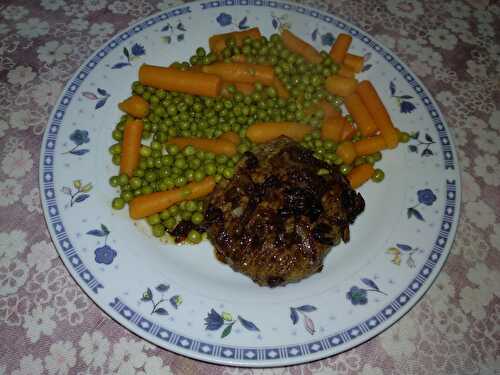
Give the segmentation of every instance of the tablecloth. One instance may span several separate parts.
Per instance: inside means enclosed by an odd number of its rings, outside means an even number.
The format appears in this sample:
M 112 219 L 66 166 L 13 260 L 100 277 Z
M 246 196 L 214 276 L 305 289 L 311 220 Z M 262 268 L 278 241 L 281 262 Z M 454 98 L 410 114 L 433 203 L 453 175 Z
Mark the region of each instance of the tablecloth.
M 65 83 L 85 59 L 112 35 L 135 21 L 175 4 L 169 1 L 129 0 L 57 0 L 23 1 L 3 0 L 0 8 L 0 374 L 231 374 L 500 374 L 500 22 L 500 3 L 496 1 L 474 1 L 336 0 L 303 2 L 347 20 L 374 36 L 398 55 L 421 79 L 440 105 L 454 138 L 458 151 L 463 191 L 459 226 L 451 253 L 437 280 L 422 300 L 405 316 L 384 333 L 362 345 L 339 355 L 303 365 L 271 369 L 244 369 L 212 365 L 190 359 L 156 347 L 131 333 L 103 313 L 81 290 L 65 269 L 50 239 L 41 209 L 38 186 L 38 164 L 42 135 L 53 106 Z

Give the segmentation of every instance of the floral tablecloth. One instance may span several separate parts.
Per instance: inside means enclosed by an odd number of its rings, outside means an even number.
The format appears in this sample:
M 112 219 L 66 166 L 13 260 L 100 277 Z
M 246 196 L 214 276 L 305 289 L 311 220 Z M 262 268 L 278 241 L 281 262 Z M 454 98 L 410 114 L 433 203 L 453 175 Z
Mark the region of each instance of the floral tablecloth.
M 349 21 L 373 35 L 399 55 L 423 81 L 440 105 L 454 136 L 458 151 L 463 191 L 462 211 L 455 241 L 446 265 L 432 288 L 408 314 L 384 333 L 360 346 L 337 356 L 298 366 L 260 370 L 231 368 L 195 361 L 156 347 L 135 336 L 105 315 L 81 290 L 65 269 L 50 239 L 41 210 L 38 186 L 38 163 L 42 135 L 52 108 L 66 81 L 83 61 L 108 38 L 134 21 L 175 4 L 169 1 L 129 0 L 57 0 L 21 1 L 3 0 L 0 7 L 0 374 L 205 374 L 500 374 L 500 28 L 500 2 L 484 0 L 454 1 L 355 0 L 305 1 Z

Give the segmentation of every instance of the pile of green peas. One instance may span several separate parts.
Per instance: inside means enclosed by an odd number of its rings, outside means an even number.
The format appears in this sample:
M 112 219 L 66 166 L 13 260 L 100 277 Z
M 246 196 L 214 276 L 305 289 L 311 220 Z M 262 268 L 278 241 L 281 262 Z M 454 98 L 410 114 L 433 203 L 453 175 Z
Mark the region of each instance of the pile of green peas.
M 140 150 L 140 163 L 131 178 L 123 174 L 110 177 L 110 186 L 120 189 L 120 195 L 112 200 L 112 208 L 120 210 L 136 196 L 181 187 L 192 181 L 201 181 L 206 176 L 214 176 L 216 183 L 233 177 L 235 165 L 246 151 L 251 150 L 254 146 L 245 136 L 248 126 L 259 121 L 291 121 L 312 125 L 317 130 L 303 139 L 302 146 L 312 150 L 317 158 L 338 166 L 341 173 L 348 174 L 354 166 L 366 163 L 374 164 L 382 158 L 381 153 L 357 158 L 352 165 L 345 164 L 335 153 L 338 144 L 320 139 L 320 128 L 325 114 L 320 109 L 308 115 L 306 110 L 321 100 L 325 100 L 339 110 L 343 99 L 327 92 L 324 85 L 325 79 L 339 70 L 339 65 L 333 62 L 327 52 L 321 51 L 323 59 L 320 64 L 309 63 L 301 56 L 288 50 L 284 45 L 279 35 L 274 34 L 269 38 L 245 39 L 242 46 L 237 46 L 233 39 L 228 39 L 220 58 L 226 62 L 232 62 L 233 57 L 243 55 L 247 63 L 268 64 L 273 66 L 275 73 L 290 93 L 289 99 L 279 98 L 276 89 L 256 83 L 254 93 L 242 94 L 232 84 L 226 88 L 227 95 L 215 98 L 197 96 L 157 89 L 134 82 L 131 87 L 133 95 L 139 95 L 150 104 L 149 115 L 144 119 L 143 144 Z M 172 231 L 181 220 L 190 220 L 196 225 L 203 223 L 203 206 L 200 201 L 187 201 L 147 218 L 154 236 L 161 237 L 168 231 Z M 214 138 L 228 131 L 235 131 L 241 138 L 237 155 L 230 157 L 202 151 L 190 146 L 181 151 L 177 146 L 168 143 L 169 139 L 176 136 Z M 188 61 L 172 63 L 174 67 L 184 71 L 197 64 L 211 64 L 219 59 L 200 46 Z M 129 117 L 124 114 L 111 133 L 116 143 L 109 148 L 113 164 L 120 165 L 121 144 L 125 124 Z M 193 243 L 199 243 L 203 236 L 195 230 L 190 231 L 187 240 Z M 384 172 L 377 168 L 372 180 L 378 183 L 384 179 Z M 408 133 L 400 133 L 401 142 L 409 141 Z M 352 142 L 358 141 L 362 137 L 357 133 Z

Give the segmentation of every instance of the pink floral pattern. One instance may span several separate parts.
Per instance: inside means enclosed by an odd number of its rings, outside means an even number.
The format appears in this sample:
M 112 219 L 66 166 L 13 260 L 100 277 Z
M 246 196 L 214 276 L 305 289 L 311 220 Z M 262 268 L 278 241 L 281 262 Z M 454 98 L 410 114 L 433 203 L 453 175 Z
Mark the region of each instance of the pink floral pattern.
M 497 80 L 500 69 L 500 4 L 495 1 L 455 0 L 451 1 L 365 0 L 302 0 L 304 4 L 332 12 L 370 33 L 394 50 L 422 80 L 439 103 L 457 143 L 463 188 L 462 212 L 453 249 L 443 271 L 430 291 L 405 317 L 381 335 L 358 347 L 337 356 L 298 366 L 264 370 L 240 369 L 202 363 L 153 346 L 138 338 L 103 314 L 77 286 L 57 256 L 47 232 L 39 203 L 37 167 L 42 134 L 60 89 L 84 60 L 114 33 L 137 19 L 174 5 L 176 1 L 130 0 L 84 0 L 80 2 L 65 0 L 18 2 L 6 0 L 0 8 L 0 109 L 2 116 L 0 125 L 0 276 L 0 374 L 104 374 L 116 372 L 123 374 L 327 374 L 494 374 L 500 367 L 500 203 L 498 192 L 500 181 L 500 87 Z

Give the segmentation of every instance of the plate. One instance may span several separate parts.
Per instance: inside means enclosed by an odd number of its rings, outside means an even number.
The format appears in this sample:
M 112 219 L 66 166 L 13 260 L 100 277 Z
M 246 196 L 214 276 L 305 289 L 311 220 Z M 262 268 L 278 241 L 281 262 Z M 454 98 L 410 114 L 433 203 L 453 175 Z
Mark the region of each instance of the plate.
M 254 367 L 290 365 L 326 357 L 356 346 L 383 331 L 405 314 L 432 284 L 449 252 L 458 220 L 460 196 L 460 183 L 455 149 L 442 115 L 431 96 L 414 74 L 391 52 L 368 34 L 330 14 L 287 2 L 251 0 L 220 0 L 185 4 L 147 18 L 115 36 L 85 62 L 67 84 L 51 116 L 44 136 L 40 162 L 40 183 L 44 213 L 53 240 L 64 263 L 79 285 L 108 315 L 139 336 L 161 347 L 196 359 L 223 364 Z M 198 46 L 207 47 L 208 35 L 258 26 L 265 36 L 287 27 L 318 48 L 327 50 L 341 31 L 353 36 L 352 52 L 365 56 L 365 67 L 359 78 L 372 80 L 398 128 L 413 134 L 410 142 L 384 154 L 380 165 L 386 172 L 386 179 L 380 184 L 369 183 L 360 189 L 367 203 L 365 211 L 352 227 L 351 241 L 332 250 L 325 260 L 323 271 L 299 283 L 273 289 L 260 287 L 216 260 L 208 242 L 195 246 L 178 246 L 161 243 L 150 235 L 146 224 L 129 220 L 126 210 L 113 211 L 109 205 L 115 193 L 107 179 L 118 171 L 109 158 L 108 147 L 113 143 L 111 132 L 120 115 L 117 103 L 127 97 L 142 63 L 161 65 L 188 58 Z

